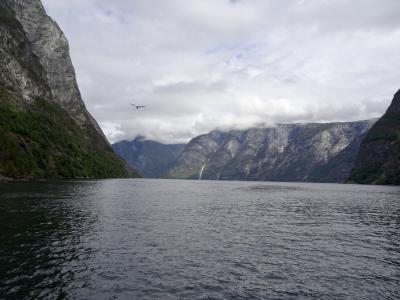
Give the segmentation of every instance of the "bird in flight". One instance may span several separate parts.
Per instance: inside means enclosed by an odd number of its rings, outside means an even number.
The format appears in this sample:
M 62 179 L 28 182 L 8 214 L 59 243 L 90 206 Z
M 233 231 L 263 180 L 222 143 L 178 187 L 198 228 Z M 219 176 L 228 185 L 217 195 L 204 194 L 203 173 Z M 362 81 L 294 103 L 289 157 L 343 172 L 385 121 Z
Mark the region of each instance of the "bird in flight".
M 131 103 L 132 106 L 136 107 L 136 109 L 145 108 L 145 106 L 143 105 L 136 105 Z

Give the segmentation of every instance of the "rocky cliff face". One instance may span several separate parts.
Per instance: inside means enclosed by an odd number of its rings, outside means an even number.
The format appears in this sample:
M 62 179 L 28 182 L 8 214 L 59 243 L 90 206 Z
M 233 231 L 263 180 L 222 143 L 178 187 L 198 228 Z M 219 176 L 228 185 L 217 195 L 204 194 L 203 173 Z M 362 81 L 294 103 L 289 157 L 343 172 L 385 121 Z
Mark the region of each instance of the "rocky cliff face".
M 1 0 L 0 5 L 0 152 L 0 174 L 16 177 L 103 177 L 126 176 L 130 173 L 124 163 L 115 155 L 97 123 L 87 111 L 81 97 L 76 81 L 74 69 L 69 55 L 68 42 L 57 24 L 48 16 L 39 0 Z
M 360 146 L 360 150 L 356 162 L 355 167 L 351 174 L 349 181 L 358 183 L 371 184 L 387 184 L 400 185 L 400 90 L 395 94 L 391 104 L 386 113 L 376 123 L 367 134 Z
M 2 27 L 2 33 L 3 45 L 25 48 L 15 56 L 7 51 L 2 51 L 2 59 L 4 71 L 3 75 L 9 84 L 20 91 L 24 100 L 30 102 L 36 97 L 49 98 L 66 110 L 79 126 L 92 125 L 101 135 L 103 134 L 97 123 L 87 111 L 81 97 L 76 80 L 74 68 L 70 59 L 68 42 L 58 25 L 48 16 L 39 0 L 3 0 L 1 6 L 3 15 L 18 28 Z M 21 66 L 21 58 L 25 64 Z M 32 78 L 35 74 L 38 78 Z
M 145 178 L 158 178 L 175 163 L 185 146 L 185 144 L 163 144 L 155 141 L 147 140 L 142 137 L 138 137 L 132 141 L 123 141 L 113 144 L 112 146 L 115 152 L 128 163 L 131 167 L 137 169 Z
M 281 124 L 271 128 L 255 128 L 241 131 L 235 130 L 226 132 L 216 131 L 198 137 L 190 141 L 174 166 L 163 175 L 168 178 L 179 178 L 229 180 L 301 181 L 334 182 L 342 182 L 346 180 L 353 166 L 361 136 L 372 126 L 374 120 L 357 122 L 318 124 Z

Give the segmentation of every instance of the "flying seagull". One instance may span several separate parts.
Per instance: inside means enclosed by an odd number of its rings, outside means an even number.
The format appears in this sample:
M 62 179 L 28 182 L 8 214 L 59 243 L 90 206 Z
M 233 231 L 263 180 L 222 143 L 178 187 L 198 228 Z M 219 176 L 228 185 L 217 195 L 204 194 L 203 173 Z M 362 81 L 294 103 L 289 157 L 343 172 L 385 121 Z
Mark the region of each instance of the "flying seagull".
M 131 103 L 132 106 L 136 107 L 136 109 L 145 108 L 145 106 L 143 105 L 136 105 Z

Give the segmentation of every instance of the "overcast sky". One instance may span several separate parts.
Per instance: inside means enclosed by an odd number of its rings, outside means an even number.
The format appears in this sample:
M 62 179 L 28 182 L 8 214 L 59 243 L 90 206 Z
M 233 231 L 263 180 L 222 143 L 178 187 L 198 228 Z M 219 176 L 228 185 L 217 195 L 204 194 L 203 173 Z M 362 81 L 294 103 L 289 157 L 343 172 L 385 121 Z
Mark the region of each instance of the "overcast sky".
M 168 143 L 181 142 L 214 129 L 243 128 L 277 123 L 361 120 L 380 116 L 387 108 L 393 95 L 400 87 L 400 0 L 155 0 L 42 0 L 49 14 L 57 21 L 69 40 L 72 58 L 83 97 L 88 109 L 97 120 L 111 142 L 123 139 L 131 139 L 138 135 Z M 146 109 L 138 111 L 128 104 L 132 103 L 146 105 Z

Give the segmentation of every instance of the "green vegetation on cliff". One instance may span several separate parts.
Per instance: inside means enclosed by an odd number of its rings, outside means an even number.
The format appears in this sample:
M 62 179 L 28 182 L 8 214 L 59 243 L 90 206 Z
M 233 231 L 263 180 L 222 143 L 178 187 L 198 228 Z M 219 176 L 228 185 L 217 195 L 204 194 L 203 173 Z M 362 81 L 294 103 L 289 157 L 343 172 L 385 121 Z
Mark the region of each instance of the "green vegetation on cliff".
M 368 184 L 379 184 L 400 185 L 400 90 L 395 95 L 391 105 L 388 110 L 383 116 L 371 129 L 361 144 L 355 168 L 353 170 L 350 177 L 349 182 Z
M 98 134 L 93 127 L 79 128 L 66 111 L 53 102 L 37 99 L 32 103 L 17 104 L 16 97 L 12 91 L 0 85 L 0 175 L 15 178 L 100 178 L 137 176 L 139 175 L 129 170 L 121 160 L 117 159 L 111 147 Z

